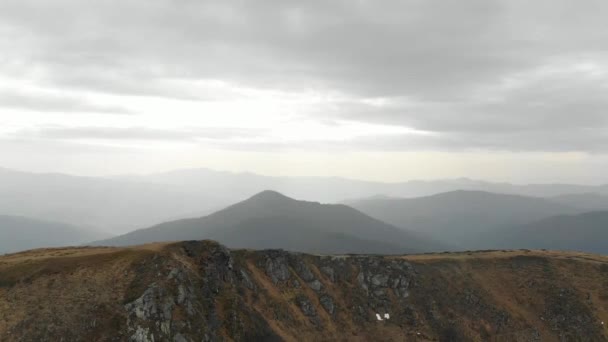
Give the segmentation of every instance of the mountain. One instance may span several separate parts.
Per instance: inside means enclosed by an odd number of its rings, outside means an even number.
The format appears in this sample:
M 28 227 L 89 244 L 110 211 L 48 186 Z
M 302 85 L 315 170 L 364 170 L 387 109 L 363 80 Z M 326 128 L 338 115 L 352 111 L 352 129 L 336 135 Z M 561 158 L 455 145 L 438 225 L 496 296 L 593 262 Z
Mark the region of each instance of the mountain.
M 524 224 L 554 215 L 576 213 L 580 210 L 542 198 L 530 197 L 475 191 L 455 191 L 425 197 L 406 199 L 367 199 L 350 202 L 348 204 L 366 214 L 393 225 L 428 234 L 432 237 L 444 243 L 454 245 L 461 249 L 487 249 L 496 247 L 495 232 Z
M 596 212 L 590 212 L 577 215 L 563 215 L 546 218 L 511 230 L 500 236 L 502 243 L 500 248 L 525 248 L 581 251 L 608 255 L 608 211 L 598 211 Z
M 98 239 L 108 236 L 107 234 L 75 227 L 67 224 L 55 222 L 51 222 L 16 216 L 8 216 L 0 215 L 0 254 L 8 253 L 35 248 L 76 245 L 96 239 Z
M 608 210 L 608 195 L 605 195 L 597 193 L 584 193 L 580 194 L 566 194 L 550 198 L 550 200 L 586 211 L 597 211 Z
M 464 178 L 436 180 L 415 180 L 403 182 L 378 182 L 355 180 L 336 177 L 277 177 L 265 176 L 252 173 L 233 173 L 200 168 L 198 169 L 185 169 L 146 175 L 130 175 L 118 177 L 121 179 L 158 184 L 179 186 L 194 189 L 202 189 L 216 193 L 229 193 L 234 197 L 240 198 L 267 189 L 274 189 L 280 192 L 296 198 L 326 202 L 338 202 L 351 198 L 361 198 L 381 194 L 388 196 L 409 198 L 425 196 L 458 190 L 469 190 L 542 197 L 548 197 L 566 194 L 574 194 L 594 192 L 608 194 L 608 185 L 542 184 L 532 184 L 520 185 L 505 183 L 481 181 Z
M 359 211 L 344 205 L 333 205 L 295 200 L 273 191 L 264 191 L 252 197 L 206 217 L 174 221 L 139 230 L 110 239 L 98 242 L 95 244 L 118 246 L 164 241 L 213 239 L 235 248 L 252 248 L 256 249 L 273 248 L 319 253 L 378 253 L 383 254 L 406 253 L 434 250 L 443 248 L 418 234 L 408 232 L 367 216 Z
M 207 215 L 241 199 L 267 189 L 273 189 L 294 198 L 331 203 L 337 203 L 349 198 L 360 198 L 381 194 L 401 198 L 426 196 L 454 190 L 476 190 L 537 196 L 551 196 L 586 193 L 608 194 L 608 186 L 592 186 L 557 184 L 518 185 L 471 180 L 466 178 L 428 181 L 412 181 L 397 183 L 370 182 L 333 177 L 273 177 L 247 173 L 237 173 L 200 169 L 181 170 L 147 175 L 125 175 L 106 178 L 98 177 L 84 177 L 53 173 L 30 173 L 0 168 L 0 206 L 2 214 L 32 217 L 69 223 L 78 226 L 89 226 L 119 234 L 171 220 Z
M 70 248 L 32 251 L 0 257 L 0 341 L 366 341 L 608 341 L 608 331 L 603 323 L 608 322 L 606 280 L 608 276 L 608 257 L 579 253 L 532 251 L 505 251 L 394 256 L 319 256 L 275 250 L 231 250 L 211 241 L 190 241 L 123 248 Z
M 69 223 L 78 226 L 90 226 L 100 230 L 121 233 L 168 220 L 207 214 L 232 202 L 207 192 L 198 192 L 167 185 L 91 177 L 83 177 L 60 174 L 36 173 L 19 172 L 0 168 L 0 208 L 2 214 L 24 216 Z

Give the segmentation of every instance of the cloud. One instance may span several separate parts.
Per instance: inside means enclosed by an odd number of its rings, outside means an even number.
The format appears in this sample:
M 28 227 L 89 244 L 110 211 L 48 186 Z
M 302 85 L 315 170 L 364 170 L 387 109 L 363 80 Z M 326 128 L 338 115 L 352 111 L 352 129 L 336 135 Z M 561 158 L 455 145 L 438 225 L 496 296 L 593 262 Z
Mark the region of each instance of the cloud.
M 173 141 L 192 142 L 210 140 L 226 140 L 255 137 L 262 133 L 258 130 L 252 129 L 220 128 L 205 128 L 174 130 L 152 129 L 143 127 L 45 127 L 40 129 L 19 131 L 12 134 L 13 138 L 22 138 L 69 141 L 76 140 L 137 141 Z
M 432 149 L 446 150 L 461 149 L 576 151 L 605 152 L 605 137 L 608 132 L 606 89 L 608 82 L 608 31 L 604 29 L 608 2 L 593 0 L 583 5 L 567 0 L 543 0 L 532 3 L 520 0 L 448 2 L 439 0 L 419 1 L 284 1 L 228 2 L 216 0 L 150 1 L 139 0 L 91 2 L 71 0 L 7 0 L 0 3 L 0 48 L 3 52 L 0 74 L 27 79 L 41 86 L 69 92 L 84 91 L 112 94 L 207 101 L 229 101 L 244 94 L 233 89 L 263 89 L 290 94 L 330 94 L 322 100 L 310 98 L 305 106 L 281 108 L 286 113 L 295 112 L 305 120 L 389 125 L 431 133 L 427 135 L 399 135 L 378 133 L 374 136 L 360 136 L 326 143 L 361 148 L 387 150 Z M 216 134 L 211 132 L 163 132 L 155 127 L 117 130 L 44 131 L 39 133 L 49 138 L 139 139 L 178 140 Z M 0 99 L 0 105 L 38 110 L 121 112 L 121 108 L 101 106 L 70 97 L 33 98 L 22 94 L 9 94 Z M 286 145 L 298 147 L 301 141 L 286 141 L 276 134 L 257 142 L 260 149 Z M 233 135 L 219 133 L 211 139 L 227 149 L 234 145 Z
M 40 92 L 36 93 L 4 89 L 0 89 L 0 108 L 22 109 L 26 110 L 44 112 L 72 112 L 79 113 L 88 112 L 118 114 L 131 114 L 132 112 L 127 108 L 120 106 L 115 106 L 95 103 L 84 98 L 71 95 L 62 95 L 43 93 Z
M 587 53 L 601 52 L 607 34 L 600 29 L 604 19 L 601 13 L 608 5 L 596 1 L 593 6 L 573 6 L 567 1 L 541 1 L 532 5 L 519 1 L 468 1 L 464 4 L 439 1 L 336 1 L 329 4 L 325 2 L 263 1 L 258 3 L 213 1 L 149 2 L 139 0 L 86 3 L 70 0 L 62 0 L 51 3 L 38 0 L 9 0 L 2 3 L 3 23 L 14 31 L 22 33 L 26 46 L 18 56 L 23 57 L 24 49 L 32 63 L 49 67 L 48 77 L 54 81 L 69 81 L 81 71 L 104 78 L 110 73 L 127 79 L 141 77 L 148 79 L 168 77 L 228 79 L 257 86 L 290 87 L 323 86 L 370 94 L 412 94 L 427 98 L 451 97 L 480 84 L 492 84 L 500 75 L 544 63 L 544 59 L 556 54 Z M 579 25 L 582 17 L 586 25 Z

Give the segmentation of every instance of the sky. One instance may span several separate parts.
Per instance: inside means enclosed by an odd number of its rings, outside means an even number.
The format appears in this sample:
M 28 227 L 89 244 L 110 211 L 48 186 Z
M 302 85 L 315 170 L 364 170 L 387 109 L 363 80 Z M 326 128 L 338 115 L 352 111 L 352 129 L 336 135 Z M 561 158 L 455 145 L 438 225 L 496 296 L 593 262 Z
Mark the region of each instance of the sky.
M 85 175 L 147 173 L 196 167 L 292 176 L 334 176 L 381 181 L 467 177 L 479 179 L 525 183 L 537 182 L 608 183 L 608 23 L 608 2 L 601 0 L 468 0 L 462 1 L 428 0 L 236 1 L 214 0 L 2 0 L 0 10 L 0 166 L 36 172 L 62 172 Z

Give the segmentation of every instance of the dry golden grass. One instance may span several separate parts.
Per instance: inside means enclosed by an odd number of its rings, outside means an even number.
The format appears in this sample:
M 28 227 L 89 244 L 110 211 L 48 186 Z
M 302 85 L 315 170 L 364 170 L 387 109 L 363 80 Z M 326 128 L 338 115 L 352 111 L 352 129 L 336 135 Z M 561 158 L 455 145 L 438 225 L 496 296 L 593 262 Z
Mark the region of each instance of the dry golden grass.
M 258 289 L 255 294 L 248 290 L 243 297 L 248 307 L 260 314 L 274 332 L 286 341 L 364 341 L 372 339 L 390 341 L 429 341 L 437 338 L 437 327 L 430 324 L 425 313 L 429 308 L 429 300 L 436 301 L 444 318 L 457 321 L 460 331 L 474 341 L 518 341 L 518 332 L 535 328 L 543 341 L 553 341 L 556 336 L 542 316 L 546 313 L 547 301 L 560 288 L 574 289 L 577 303 L 590 308 L 595 319 L 608 323 L 608 257 L 578 252 L 563 252 L 539 250 L 510 250 L 506 251 L 483 251 L 395 256 L 386 257 L 406 260 L 416 267 L 418 286 L 411 289 L 410 303 L 417 316 L 417 325 L 413 326 L 374 322 L 355 322 L 351 310 L 356 282 L 354 278 L 341 283 L 333 283 L 318 269 L 313 257 L 302 256 L 316 277 L 323 285 L 323 292 L 331 296 L 339 309 L 334 318 L 328 314 L 320 303 L 318 294 L 302 282 L 301 288 L 273 284 L 263 270 L 256 265 L 253 251 L 244 251 L 238 254 Z M 78 327 L 84 318 L 92 320 L 101 315 L 107 316 L 102 326 L 91 330 L 96 338 L 115 329 L 126 321 L 123 305 L 125 298 L 136 298 L 142 288 L 133 286 L 136 282 L 134 268 L 142 260 L 153 255 L 162 255 L 195 274 L 201 270 L 193 261 L 173 247 L 176 243 L 157 243 L 139 246 L 114 248 L 108 247 L 78 247 L 41 249 L 0 256 L 0 340 L 9 340 L 11 329 L 29 329 L 35 332 L 38 326 L 52 327 L 61 324 Z M 484 301 L 483 311 L 495 308 L 507 311 L 510 316 L 510 333 L 498 330 L 490 319 L 472 317 L 457 299 L 466 290 L 472 290 Z M 306 295 L 317 311 L 318 326 L 302 313 L 295 301 L 296 295 Z M 276 316 L 277 310 L 286 314 L 289 320 Z M 221 316 L 226 315 L 222 305 L 217 307 Z M 608 341 L 608 329 L 603 327 L 604 337 Z M 396 303 L 395 295 L 391 292 L 388 296 Z M 142 289 L 149 284 L 145 278 Z M 32 322 L 31 317 L 37 317 L 38 322 Z M 479 336 L 492 336 L 491 340 Z M 138 292 L 130 296 L 129 291 Z

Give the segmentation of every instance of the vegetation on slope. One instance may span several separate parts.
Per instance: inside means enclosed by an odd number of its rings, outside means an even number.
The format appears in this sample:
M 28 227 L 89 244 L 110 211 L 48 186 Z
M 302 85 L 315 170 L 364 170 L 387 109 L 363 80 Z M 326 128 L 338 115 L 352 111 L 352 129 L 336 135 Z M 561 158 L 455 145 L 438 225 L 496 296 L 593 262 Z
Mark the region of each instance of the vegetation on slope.
M 395 341 L 607 341 L 608 332 L 602 323 L 608 320 L 608 258 L 596 255 L 534 251 L 497 251 L 385 257 L 375 256 L 317 256 L 274 250 L 255 251 L 241 250 L 231 251 L 215 243 L 190 241 L 128 248 L 95 248 L 38 250 L 0 257 L 0 341 L 81 340 L 191 341 L 210 340 L 320 341 L 327 340 L 360 341 L 376 340 Z M 376 315 L 389 314 L 389 319 L 378 320 Z

